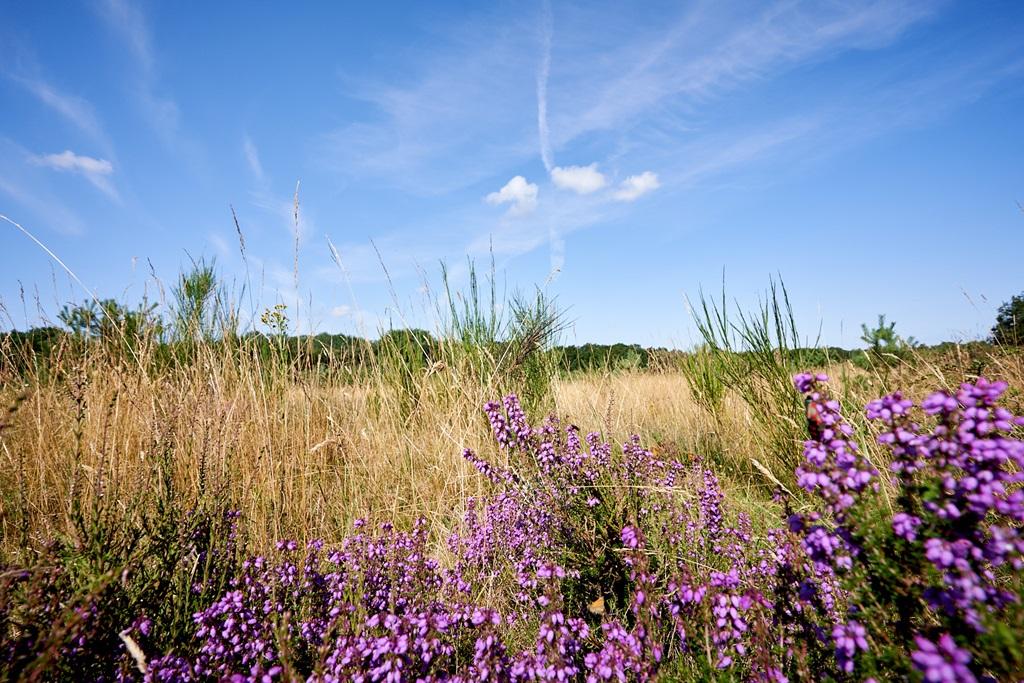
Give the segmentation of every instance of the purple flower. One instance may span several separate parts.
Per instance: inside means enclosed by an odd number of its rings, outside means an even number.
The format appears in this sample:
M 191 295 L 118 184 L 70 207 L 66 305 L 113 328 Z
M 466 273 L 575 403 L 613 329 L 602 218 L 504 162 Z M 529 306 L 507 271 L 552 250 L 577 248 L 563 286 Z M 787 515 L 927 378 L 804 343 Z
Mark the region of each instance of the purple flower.
M 894 514 L 892 524 L 893 530 L 895 535 L 911 542 L 917 539 L 917 529 L 923 522 L 919 517 L 902 512 Z
M 852 673 L 854 669 L 854 658 L 857 651 L 868 651 L 868 645 L 866 637 L 866 631 L 862 625 L 855 621 L 850 620 L 845 625 L 841 624 L 835 625 L 832 632 L 833 641 L 835 645 L 836 657 L 841 669 L 847 673 Z
M 818 382 L 828 382 L 828 376 L 822 373 L 815 374 L 807 373 L 799 373 L 793 377 L 794 386 L 802 394 L 806 394 L 810 392 Z
M 958 647 L 950 634 L 946 633 L 941 635 L 937 644 L 919 635 L 914 637 L 918 649 L 911 654 L 911 659 L 915 667 L 923 673 L 925 681 L 929 683 L 975 683 L 977 679 L 971 671 L 968 666 L 972 658 L 968 652 Z

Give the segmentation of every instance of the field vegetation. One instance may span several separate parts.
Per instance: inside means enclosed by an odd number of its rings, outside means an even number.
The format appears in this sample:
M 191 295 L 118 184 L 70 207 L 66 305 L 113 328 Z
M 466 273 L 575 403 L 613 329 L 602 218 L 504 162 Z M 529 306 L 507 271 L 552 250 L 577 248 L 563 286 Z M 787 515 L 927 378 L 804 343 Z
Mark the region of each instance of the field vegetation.
M 294 336 L 283 304 L 265 309 L 255 330 L 241 330 L 239 312 L 209 263 L 181 275 L 169 305 L 128 307 L 109 299 L 63 309 L 57 326 L 0 336 L 0 615 L 0 680 L 883 680 L 1019 680 L 1024 674 L 1022 584 L 1024 493 L 1021 489 L 1024 357 L 1002 331 L 990 342 L 922 348 L 883 319 L 864 329 L 865 351 L 821 348 L 799 335 L 785 288 L 773 282 L 758 308 L 740 311 L 725 298 L 701 296 L 691 307 L 703 342 L 688 352 L 626 346 L 558 346 L 567 319 L 543 292 L 499 302 L 492 280 L 471 274 L 464 292 L 446 285 L 437 302 L 438 330 L 388 330 L 373 341 L 340 335 Z M 1009 307 L 996 329 L 1015 322 Z

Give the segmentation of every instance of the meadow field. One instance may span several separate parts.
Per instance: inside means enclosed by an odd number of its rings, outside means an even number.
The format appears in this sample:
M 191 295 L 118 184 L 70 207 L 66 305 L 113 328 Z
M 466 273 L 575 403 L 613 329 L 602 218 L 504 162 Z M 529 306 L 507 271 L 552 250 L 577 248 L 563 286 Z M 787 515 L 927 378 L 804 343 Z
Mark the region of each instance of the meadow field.
M 157 0 L 0 3 L 0 682 L 440 683 L 508 682 L 1024 683 L 1024 196 L 1024 1 L 867 0 L 415 2 L 185 3 Z
M 799 347 L 786 297 L 771 293 L 762 309 L 736 319 L 712 303 L 697 320 L 706 343 L 689 353 L 650 354 L 643 364 L 609 362 L 573 370 L 554 347 L 560 317 L 541 297 L 500 321 L 473 289 L 471 297 L 451 296 L 447 325 L 435 335 L 392 333 L 341 354 L 283 334 L 199 334 L 200 318 L 177 317 L 180 334 L 101 312 L 85 332 L 51 332 L 43 345 L 9 333 L 0 346 L 0 397 L 7 408 L 0 422 L 0 677 L 4 680 L 894 680 L 1017 680 L 1024 674 L 1020 575 L 1024 494 L 1019 491 L 1024 357 L 1015 347 L 975 343 L 836 358 L 826 350 Z

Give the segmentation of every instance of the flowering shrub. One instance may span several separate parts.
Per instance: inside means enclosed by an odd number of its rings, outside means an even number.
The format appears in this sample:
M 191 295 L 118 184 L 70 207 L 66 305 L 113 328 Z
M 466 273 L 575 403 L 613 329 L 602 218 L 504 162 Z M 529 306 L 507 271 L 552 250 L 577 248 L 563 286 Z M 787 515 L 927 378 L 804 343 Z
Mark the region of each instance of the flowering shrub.
M 492 494 L 467 502 L 462 524 L 446 538 L 447 561 L 437 560 L 423 520 L 409 531 L 357 522 L 353 533 L 336 546 L 282 540 L 273 553 L 234 564 L 235 527 L 223 524 L 224 544 L 207 543 L 195 554 L 207 564 L 232 568 L 221 583 L 189 579 L 196 606 L 185 634 L 173 639 L 160 634 L 168 618 L 152 605 L 124 610 L 120 646 L 80 628 L 68 630 L 51 659 L 73 661 L 88 652 L 106 662 L 98 678 L 161 681 L 589 681 L 705 679 L 845 681 L 917 676 L 929 681 L 1006 679 L 1023 675 L 1024 663 L 1016 638 L 1021 631 L 1019 570 L 1024 562 L 1023 443 L 1012 436 L 1024 421 L 997 405 L 1005 385 L 978 380 L 954 394 L 935 394 L 917 406 L 897 393 L 868 404 L 867 419 L 880 428 L 877 440 L 889 457 L 890 481 L 857 442 L 823 375 L 801 374 L 793 382 L 807 400 L 810 432 L 796 476 L 800 497 L 777 496 L 779 526 L 760 530 L 745 513 L 733 511 L 711 464 L 670 451 L 657 456 L 634 436 L 619 448 L 552 417 L 532 427 L 514 395 L 483 410 L 510 466 L 501 467 L 467 449 L 463 455 L 493 486 Z M 39 574 L 42 593 L 16 593 L 3 578 L 3 600 L 0 653 L 12 679 L 27 671 L 35 643 L 22 616 L 42 623 L 60 603 L 62 574 Z M 99 599 L 77 605 L 78 622 L 115 622 Z
M 980 380 L 962 385 L 957 393 L 935 392 L 918 406 L 898 392 L 868 403 L 865 417 L 882 428 L 876 440 L 889 454 L 891 506 L 876 496 L 860 501 L 868 487 L 877 489 L 877 472 L 849 439 L 852 429 L 841 420 L 838 403 L 824 396 L 826 377 L 803 374 L 794 379 L 820 425 L 816 438 L 805 443 L 805 457 L 813 466 L 798 469 L 800 484 L 823 499 L 829 527 L 807 526 L 798 518 L 794 525 L 805 529 L 805 549 L 821 569 L 834 573 L 846 588 L 851 612 L 858 613 L 850 628 L 834 630 L 838 658 L 848 673 L 860 659 L 864 670 L 888 675 L 917 669 L 928 680 L 976 680 L 969 663 L 985 663 L 977 670 L 1000 680 L 1020 673 L 1022 661 L 1015 634 L 1020 632 L 1020 579 L 1024 546 L 1019 527 L 1024 518 L 1024 493 L 1021 489 L 1024 443 L 1011 435 L 1024 421 L 996 404 L 1007 385 Z M 813 512 L 808 516 L 816 522 L 822 517 Z M 860 622 L 871 625 L 869 634 Z

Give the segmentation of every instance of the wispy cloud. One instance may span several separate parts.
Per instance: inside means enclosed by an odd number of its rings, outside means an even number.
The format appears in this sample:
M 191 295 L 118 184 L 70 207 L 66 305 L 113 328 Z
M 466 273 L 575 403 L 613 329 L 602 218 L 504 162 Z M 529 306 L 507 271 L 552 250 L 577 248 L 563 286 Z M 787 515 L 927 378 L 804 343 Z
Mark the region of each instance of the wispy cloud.
M 97 6 L 101 17 L 113 33 L 119 37 L 132 54 L 137 71 L 137 79 L 134 90 L 138 105 L 151 126 L 165 145 L 176 153 L 185 156 L 190 163 L 198 166 L 202 164 L 203 151 L 197 143 L 182 134 L 180 109 L 174 98 L 161 91 L 157 58 L 152 35 L 147 18 L 140 6 L 125 0 L 101 0 Z
M 119 33 L 135 56 L 143 70 L 148 73 L 153 72 L 155 60 L 153 56 L 152 43 L 144 14 L 139 6 L 126 0 L 102 0 L 100 8 L 109 25 Z
M 549 281 L 553 281 L 561 272 L 564 267 L 566 259 L 566 245 L 564 240 L 553 223 L 549 226 L 549 239 L 548 237 L 550 264 Z
M 607 180 L 603 173 L 597 170 L 596 162 L 586 166 L 557 167 L 550 169 L 553 183 L 558 187 L 571 190 L 579 194 L 589 194 L 597 191 L 606 186 Z
M 37 60 L 31 46 L 24 42 L 5 35 L 0 37 L 0 75 L 21 88 L 69 124 L 89 137 L 92 142 L 100 146 L 106 155 L 113 156 L 112 146 L 93 105 L 87 98 L 68 92 L 47 75 Z
M 678 16 L 656 22 L 637 21 L 631 10 L 606 5 L 558 6 L 558 45 L 569 58 L 552 61 L 555 12 L 545 3 L 538 13 L 508 13 L 497 9 L 468 13 L 462 23 L 438 28 L 428 52 L 405 51 L 394 78 L 342 76 L 345 95 L 372 105 L 367 115 L 314 140 L 319 162 L 363 183 L 370 179 L 419 194 L 446 194 L 515 170 L 539 151 L 541 161 L 550 173 L 561 148 L 583 140 L 598 152 L 588 155 L 607 167 L 610 160 L 602 151 L 622 140 L 630 148 L 648 136 L 691 129 L 696 111 L 744 84 L 771 76 L 803 63 L 824 59 L 848 50 L 882 47 L 934 13 L 934 3 L 881 0 L 865 5 L 823 4 L 784 0 L 752 8 L 724 3 L 698 4 Z M 593 139 L 601 132 L 609 133 L 609 141 Z
M 85 225 L 81 218 L 74 212 L 60 203 L 54 196 L 42 196 L 19 185 L 13 180 L 0 176 L 0 193 L 4 194 L 22 206 L 41 222 L 46 229 L 67 235 L 79 235 L 85 233 Z
M 220 234 L 214 232 L 208 235 L 208 240 L 213 246 L 218 256 L 222 259 L 227 259 L 232 255 L 232 251 L 226 239 Z
M 38 78 L 33 78 L 22 76 L 12 76 L 12 79 L 31 93 L 41 102 L 76 127 L 88 135 L 95 141 L 106 141 L 106 136 L 96 115 L 94 107 L 86 99 L 62 92 L 50 83 Z
M 311 147 L 318 163 L 346 177 L 364 183 L 378 183 L 424 197 L 458 191 L 478 183 L 489 182 L 497 172 L 514 172 L 510 165 L 537 154 L 536 15 L 517 12 L 511 18 L 495 8 L 464 13 L 462 20 L 437 27 L 438 36 L 423 53 L 404 48 L 394 53 L 403 57 L 391 66 L 393 78 L 376 71 L 372 76 L 350 71 L 339 73 L 340 89 L 366 114 L 312 140 Z
M 680 145 L 671 152 L 677 161 L 671 164 L 668 155 L 659 159 L 667 165 L 659 180 L 667 187 L 693 189 L 705 183 L 746 173 L 752 181 L 761 184 L 806 171 L 807 167 L 870 140 L 905 127 L 916 127 L 970 104 L 998 85 L 1021 77 L 1024 73 L 1024 50 L 995 46 L 971 60 L 955 59 L 943 54 L 941 46 L 927 49 L 916 57 L 932 66 L 932 70 L 923 74 L 913 68 L 918 60 L 910 60 L 901 67 L 887 69 L 884 75 L 852 78 L 843 84 L 842 93 L 790 116 L 709 132 L 699 139 Z
M 566 103 L 553 123 L 553 143 L 556 147 L 593 131 L 616 129 L 671 98 L 675 104 L 670 111 L 683 112 L 749 82 L 800 63 L 820 59 L 846 50 L 878 48 L 890 43 L 910 27 L 932 15 L 937 3 L 884 0 L 865 5 L 783 2 L 767 4 L 756 14 L 745 7 L 716 5 L 714 10 L 699 6 L 683 15 L 673 26 L 614 47 L 608 61 L 619 64 L 619 74 L 592 72 L 563 85 Z
M 98 189 L 116 201 L 121 200 L 110 178 L 114 170 L 110 161 L 77 154 L 68 149 L 63 152 L 54 154 L 33 156 L 31 159 L 34 164 L 52 169 L 81 175 Z
M 257 181 L 261 183 L 265 182 L 265 176 L 263 167 L 261 163 L 258 150 L 255 144 L 247 134 L 243 136 L 243 150 L 245 158 L 250 170 Z
M 297 185 L 291 196 L 286 196 L 273 192 L 267 187 L 260 188 L 252 194 L 252 202 L 254 206 L 264 211 L 279 228 L 283 228 L 292 240 L 304 244 L 310 235 L 317 232 L 312 212 L 308 204 L 303 202 Z
M 631 10 L 604 4 L 541 6 L 539 15 L 518 12 L 481 23 L 476 16 L 464 25 L 437 30 L 429 53 L 408 52 L 402 79 L 373 84 L 345 83 L 377 109 L 363 121 L 334 132 L 329 148 L 334 161 L 361 182 L 366 174 L 401 189 L 444 193 L 479 184 L 489 189 L 512 177 L 500 190 L 486 194 L 486 203 L 510 207 L 500 218 L 484 213 L 467 216 L 449 238 L 425 245 L 410 239 L 424 231 L 423 221 L 388 233 L 395 262 L 408 265 L 416 260 L 485 254 L 493 242 L 495 253 L 511 256 L 549 246 L 553 268 L 562 267 L 571 233 L 629 215 L 638 200 L 654 193 L 698 192 L 707 183 L 771 182 L 778 174 L 765 171 L 839 150 L 847 130 L 851 140 L 880 134 L 913 111 L 924 111 L 952 98 L 967 77 L 950 82 L 945 95 L 936 89 L 919 102 L 899 101 L 894 95 L 922 72 L 949 67 L 940 60 L 916 57 L 910 74 L 904 74 L 884 96 L 865 82 L 852 90 L 844 77 L 825 93 L 791 88 L 771 106 L 737 115 L 736 107 L 797 67 L 814 72 L 821 63 L 850 52 L 884 49 L 933 16 L 941 3 L 885 0 L 865 4 L 817 3 L 786 0 L 754 7 L 730 3 L 696 3 L 672 20 L 638 21 Z M 593 163 L 556 167 L 556 159 L 569 154 Z M 538 158 L 551 180 L 530 182 Z M 375 261 L 372 251 L 356 244 L 349 247 Z
M 509 215 L 521 215 L 532 211 L 537 207 L 538 188 L 536 184 L 530 183 L 522 176 L 515 176 L 510 180 L 498 191 L 489 194 L 484 198 L 488 203 L 496 205 L 505 204 L 510 204 Z

